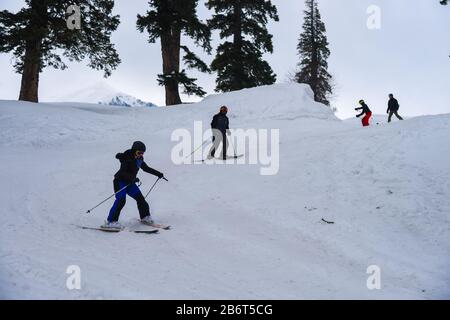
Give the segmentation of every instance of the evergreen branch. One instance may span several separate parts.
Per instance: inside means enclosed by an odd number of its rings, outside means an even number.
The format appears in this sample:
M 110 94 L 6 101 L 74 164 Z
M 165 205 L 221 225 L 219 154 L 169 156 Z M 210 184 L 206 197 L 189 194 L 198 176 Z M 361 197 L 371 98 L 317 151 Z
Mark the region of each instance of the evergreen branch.
M 207 64 L 205 63 L 197 56 L 191 51 L 189 49 L 187 46 L 180 46 L 180 48 L 184 50 L 185 54 L 183 58 L 183 60 L 188 67 L 188 68 L 193 69 L 197 69 L 202 72 L 209 73 L 211 73 L 211 71 Z

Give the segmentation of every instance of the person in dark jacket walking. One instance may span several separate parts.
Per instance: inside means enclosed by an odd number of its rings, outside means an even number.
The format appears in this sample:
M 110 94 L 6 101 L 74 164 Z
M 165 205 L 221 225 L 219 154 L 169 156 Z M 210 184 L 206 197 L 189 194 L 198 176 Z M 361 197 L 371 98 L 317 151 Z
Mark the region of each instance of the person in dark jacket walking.
M 140 169 L 159 178 L 164 178 L 164 174 L 148 166 L 144 161 L 143 156 L 146 150 L 145 144 L 139 141 L 133 143 L 132 148 L 122 153 L 118 153 L 116 157 L 120 162 L 120 170 L 114 175 L 113 186 L 116 193 L 115 198 L 116 199 L 110 211 L 107 219 L 102 227 L 107 228 L 121 229 L 122 227 L 118 222 L 120 213 L 126 202 L 126 197 L 127 193 L 131 197 L 136 200 L 141 220 L 141 222 L 148 224 L 154 223 L 151 217 L 149 206 L 136 183 L 140 182 L 136 176 L 139 170 Z
M 227 146 L 227 138 L 226 136 L 230 134 L 229 127 L 229 120 L 227 116 L 228 109 L 226 106 L 222 106 L 219 113 L 214 116 L 211 123 L 211 127 L 213 132 L 213 145 L 208 156 L 208 160 L 214 158 L 215 152 L 222 141 L 222 156 L 223 160 L 226 160 L 227 154 L 226 156 Z
M 355 108 L 356 111 L 361 110 L 362 110 L 362 112 L 356 116 L 358 118 L 364 115 L 365 115 L 362 120 L 362 123 L 363 127 L 369 126 L 369 121 L 372 115 L 372 113 L 370 109 L 366 103 L 365 104 L 364 100 L 360 100 L 359 103 L 362 106 L 358 108 Z
M 398 100 L 394 98 L 393 94 L 389 94 L 389 99 L 387 113 L 388 115 L 389 113 L 388 122 L 391 122 L 392 116 L 395 115 L 399 120 L 403 120 L 403 118 L 398 114 L 399 106 Z

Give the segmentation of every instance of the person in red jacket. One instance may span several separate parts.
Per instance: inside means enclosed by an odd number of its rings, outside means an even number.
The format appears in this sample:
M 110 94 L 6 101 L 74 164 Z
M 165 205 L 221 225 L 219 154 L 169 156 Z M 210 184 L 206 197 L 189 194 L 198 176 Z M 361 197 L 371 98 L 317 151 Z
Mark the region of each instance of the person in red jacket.
M 362 119 L 362 123 L 363 127 L 370 126 L 369 121 L 372 115 L 372 113 L 370 109 L 364 101 L 365 100 L 360 100 L 359 103 L 362 106 L 358 108 L 355 108 L 356 111 L 361 110 L 362 110 L 362 112 L 356 116 L 358 118 L 364 115 L 364 116 Z

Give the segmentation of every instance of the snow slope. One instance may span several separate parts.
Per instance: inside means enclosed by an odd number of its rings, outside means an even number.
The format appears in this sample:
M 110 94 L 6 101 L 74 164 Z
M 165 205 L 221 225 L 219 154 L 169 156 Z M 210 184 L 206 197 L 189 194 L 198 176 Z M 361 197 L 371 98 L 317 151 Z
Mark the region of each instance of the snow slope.
M 373 114 L 369 121 L 371 125 L 375 126 L 376 125 L 384 125 L 388 124 L 388 115 L 386 114 Z M 342 120 L 348 123 L 347 124 L 351 125 L 354 127 L 361 127 L 361 123 L 362 117 L 358 118 L 354 117 L 350 118 L 349 118 Z M 394 115 L 392 118 L 392 122 L 396 122 L 399 121 Z M 404 120 L 408 120 L 410 118 L 403 116 Z M 355 112 L 355 117 L 357 113 L 358 115 L 359 113 L 360 112 Z M 401 114 L 401 110 L 399 113 Z
M 0 298 L 52 298 L 267 299 L 338 298 L 383 299 L 410 298 L 414 299 L 449 298 L 450 206 L 450 115 L 417 117 L 401 122 L 362 128 L 336 118 L 326 107 L 312 101 L 310 89 L 304 85 L 290 84 L 263 87 L 208 97 L 198 104 L 161 108 L 106 108 L 85 104 L 34 104 L 0 100 L 0 175 L 3 182 L 0 187 L 1 214 L 0 255 Z M 232 128 L 280 128 L 280 170 L 276 176 L 261 176 L 258 165 L 174 165 L 170 158 L 172 146 L 171 135 L 174 129 L 185 128 L 192 131 L 194 120 L 203 120 L 205 128 L 221 104 L 229 105 Z M 173 229 L 156 235 L 142 235 L 129 233 L 109 234 L 75 228 L 79 224 L 95 226 L 103 222 L 112 203 L 108 202 L 86 216 L 85 211 L 112 193 L 112 177 L 119 166 L 113 156 L 139 139 L 147 144 L 146 162 L 164 172 L 170 182 L 160 182 L 150 196 L 150 206 L 157 221 L 172 224 Z M 138 213 L 133 200 L 129 198 L 121 216 L 121 222 L 128 226 L 137 226 Z M 381 267 L 381 290 L 367 290 L 367 270 L 371 264 Z M 66 268 L 77 264 L 81 269 L 81 290 L 68 290 Z M 155 178 L 140 172 L 143 192 L 147 192 Z M 326 225 L 321 218 L 335 223 Z

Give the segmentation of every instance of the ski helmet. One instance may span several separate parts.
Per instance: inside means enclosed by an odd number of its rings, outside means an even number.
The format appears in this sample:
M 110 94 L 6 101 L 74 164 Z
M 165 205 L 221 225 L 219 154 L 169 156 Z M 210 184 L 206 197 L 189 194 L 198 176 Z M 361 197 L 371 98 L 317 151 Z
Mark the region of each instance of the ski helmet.
M 359 102 L 359 104 L 361 104 L 365 103 L 365 101 L 361 99 Z
M 223 112 L 227 113 L 228 112 L 228 108 L 225 106 L 221 106 L 220 109 L 221 114 Z
M 144 152 L 146 151 L 146 147 L 144 143 L 140 141 L 135 141 L 132 146 L 132 150 L 140 151 Z

